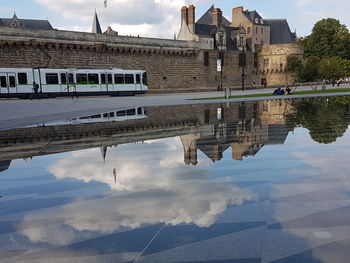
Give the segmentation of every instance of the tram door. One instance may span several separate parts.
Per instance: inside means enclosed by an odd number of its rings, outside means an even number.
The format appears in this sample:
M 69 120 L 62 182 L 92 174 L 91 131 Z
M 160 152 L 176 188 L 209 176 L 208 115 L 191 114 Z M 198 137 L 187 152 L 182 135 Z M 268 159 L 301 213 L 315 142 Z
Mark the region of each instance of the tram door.
M 136 89 L 137 91 L 141 91 L 142 89 L 141 74 L 137 73 L 136 76 Z
M 15 93 L 17 92 L 16 79 L 16 74 L 14 73 L 0 73 L 0 93 Z

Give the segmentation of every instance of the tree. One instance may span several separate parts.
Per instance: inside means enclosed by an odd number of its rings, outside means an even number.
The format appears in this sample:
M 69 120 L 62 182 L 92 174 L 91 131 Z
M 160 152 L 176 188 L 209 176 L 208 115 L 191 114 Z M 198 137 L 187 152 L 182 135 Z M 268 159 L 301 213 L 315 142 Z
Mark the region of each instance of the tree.
M 346 76 L 345 65 L 348 61 L 337 57 L 333 57 L 329 58 L 324 58 L 320 61 L 319 66 L 319 75 L 328 80 L 337 80 L 341 78 Z
M 293 55 L 289 55 L 287 58 L 286 69 L 287 72 L 292 73 L 296 73 L 296 74 L 301 70 L 302 66 L 302 60 L 298 57 Z
M 304 49 L 306 57 L 315 56 L 322 58 L 327 57 L 339 57 L 345 59 L 350 59 L 350 35 L 349 31 L 345 25 L 340 24 L 339 20 L 330 18 L 326 19 L 323 19 L 316 23 L 313 28 L 311 35 L 304 39 L 299 41 L 304 45 Z
M 314 81 L 321 78 L 319 77 L 321 77 L 319 72 L 320 58 L 313 56 L 311 56 L 304 60 L 303 64 L 298 75 L 298 77 L 301 82 L 305 82 Z
M 311 137 L 316 142 L 326 144 L 332 143 L 344 135 L 350 123 L 349 106 L 349 97 L 345 96 L 336 96 L 338 97 L 318 98 L 306 98 L 295 102 L 295 112 L 286 116 L 286 123 L 289 128 L 301 126 L 308 129 Z

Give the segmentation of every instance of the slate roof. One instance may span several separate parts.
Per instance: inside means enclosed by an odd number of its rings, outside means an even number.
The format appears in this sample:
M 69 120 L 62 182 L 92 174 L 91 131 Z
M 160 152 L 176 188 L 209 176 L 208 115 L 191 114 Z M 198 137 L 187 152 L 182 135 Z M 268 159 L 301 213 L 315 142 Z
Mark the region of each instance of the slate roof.
M 196 23 L 199 24 L 204 24 L 208 25 L 212 24 L 212 13 L 215 8 L 213 4 L 202 16 L 202 17 L 199 18 Z M 223 15 L 222 17 L 222 25 L 227 26 L 229 26 L 231 24 Z
M 92 33 L 97 33 L 101 34 L 102 32 L 100 24 L 96 11 L 95 10 L 94 20 L 93 22 Z
M 285 44 L 292 43 L 294 42 L 296 38 L 296 34 L 291 32 L 290 28 L 286 19 L 266 19 L 264 20 L 265 24 L 266 24 L 270 26 L 270 44 Z
M 215 25 L 199 24 L 196 23 L 195 26 L 195 34 L 199 35 L 200 36 L 209 36 L 215 38 L 216 32 L 217 34 L 218 29 Z M 226 32 L 226 36 L 227 36 L 226 40 L 227 44 L 227 50 L 232 51 L 236 51 L 237 49 L 235 44 L 231 37 L 233 31 L 239 30 L 239 28 L 233 27 L 223 26 L 223 28 Z
M 25 28 L 36 29 L 53 30 L 53 28 L 48 20 L 43 20 L 25 19 L 18 19 L 20 22 Z M 12 18 L 0 18 L 0 26 L 8 26 L 9 24 L 12 20 Z
M 262 18 L 255 10 L 253 11 L 245 11 L 243 12 L 250 21 L 255 24 L 260 24 L 260 22 Z M 259 22 L 257 23 L 255 22 L 256 20 L 257 18 Z

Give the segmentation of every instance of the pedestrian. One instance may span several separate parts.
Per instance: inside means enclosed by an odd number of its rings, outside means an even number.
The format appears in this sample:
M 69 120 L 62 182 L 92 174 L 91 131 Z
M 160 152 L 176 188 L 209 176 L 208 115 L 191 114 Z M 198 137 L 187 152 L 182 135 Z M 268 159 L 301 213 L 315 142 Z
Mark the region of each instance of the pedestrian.
M 73 83 L 72 86 L 72 101 L 74 97 L 75 96 L 78 100 L 77 88 L 75 83 Z
M 37 100 L 39 98 L 38 94 L 39 90 L 39 85 L 35 82 L 33 82 L 33 88 L 34 96 Z M 31 100 L 33 97 L 32 95 Z
M 268 81 L 264 80 L 263 85 L 266 90 L 267 87 L 267 82 Z
M 256 85 L 255 81 L 252 81 L 252 89 L 255 89 L 256 87 Z

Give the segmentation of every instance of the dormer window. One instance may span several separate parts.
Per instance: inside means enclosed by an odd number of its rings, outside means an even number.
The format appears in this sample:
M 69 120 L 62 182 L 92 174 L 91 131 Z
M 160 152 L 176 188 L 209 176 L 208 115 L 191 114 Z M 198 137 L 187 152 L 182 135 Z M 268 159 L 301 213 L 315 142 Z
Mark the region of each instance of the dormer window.
M 258 24 L 259 23 L 259 19 L 257 18 L 255 18 L 255 23 Z
M 264 24 L 264 20 L 262 18 L 260 21 L 261 24 Z

